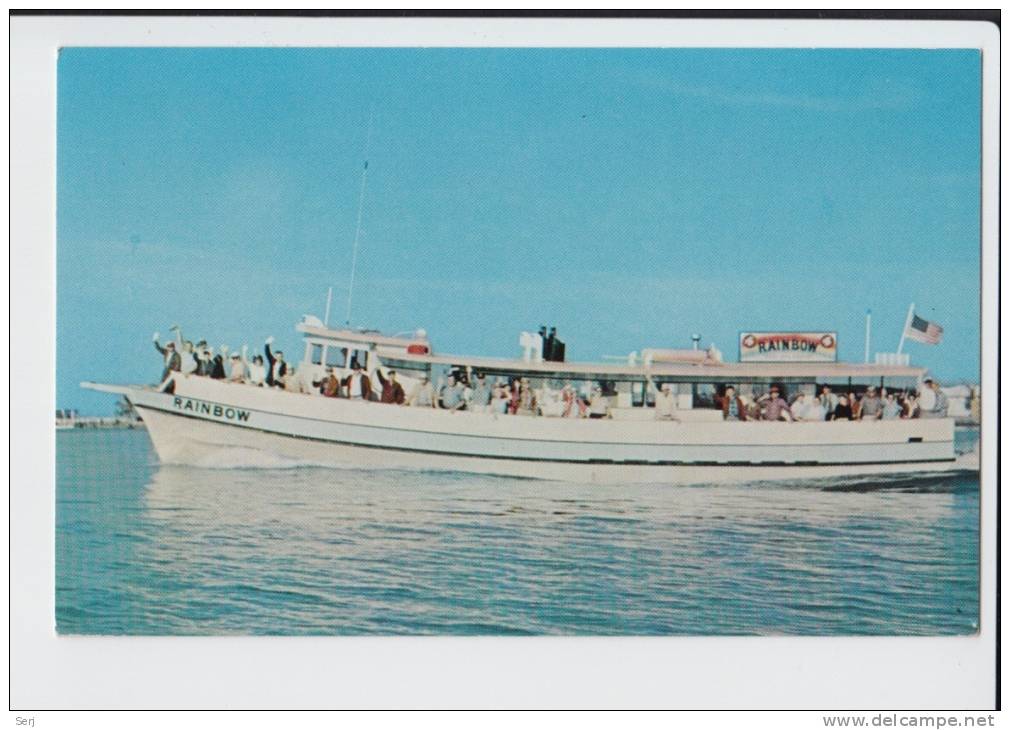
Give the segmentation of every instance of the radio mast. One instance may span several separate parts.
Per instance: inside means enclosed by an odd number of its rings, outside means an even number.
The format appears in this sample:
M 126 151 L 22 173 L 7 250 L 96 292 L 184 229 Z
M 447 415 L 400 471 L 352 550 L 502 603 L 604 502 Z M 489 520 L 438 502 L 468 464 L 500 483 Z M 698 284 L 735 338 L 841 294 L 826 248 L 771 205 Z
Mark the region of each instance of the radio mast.
M 357 220 L 352 251 L 352 260 L 345 325 L 350 328 L 352 308 L 353 293 L 356 270 L 356 263 L 362 218 L 364 197 L 366 188 L 368 165 L 368 156 L 374 111 L 374 107 L 370 112 L 364 152 L 365 161 L 362 172 L 357 215 Z

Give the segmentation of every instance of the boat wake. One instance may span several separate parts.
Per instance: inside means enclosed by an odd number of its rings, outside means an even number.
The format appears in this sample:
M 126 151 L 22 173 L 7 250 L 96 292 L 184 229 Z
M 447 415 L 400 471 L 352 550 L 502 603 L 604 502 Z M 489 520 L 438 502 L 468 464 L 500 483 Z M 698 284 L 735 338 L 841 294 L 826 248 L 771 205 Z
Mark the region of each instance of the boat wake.
M 240 446 L 222 446 L 206 451 L 194 458 L 169 462 L 174 466 L 186 466 L 204 469 L 231 470 L 249 469 L 270 470 L 279 470 L 309 468 L 352 469 L 360 468 L 353 465 L 341 466 L 328 462 L 285 456 L 269 451 Z

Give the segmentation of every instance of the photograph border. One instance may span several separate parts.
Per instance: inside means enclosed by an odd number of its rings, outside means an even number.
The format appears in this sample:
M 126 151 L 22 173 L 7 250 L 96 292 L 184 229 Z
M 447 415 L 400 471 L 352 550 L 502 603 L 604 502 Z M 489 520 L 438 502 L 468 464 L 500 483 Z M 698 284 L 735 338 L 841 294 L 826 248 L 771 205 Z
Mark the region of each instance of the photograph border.
M 197 17 L 18 15 L 10 18 L 10 232 L 11 300 L 22 316 L 10 318 L 10 342 L 38 357 L 10 358 L 11 391 L 10 544 L 10 708 L 128 708 L 545 707 L 736 708 L 992 707 L 998 700 L 998 417 L 999 28 L 985 21 L 629 18 L 489 17 Z M 974 637 L 760 637 L 573 638 L 327 637 L 295 638 L 57 637 L 54 618 L 55 509 L 54 498 L 55 321 L 56 57 L 61 46 L 132 46 L 535 47 L 852 48 L 979 48 L 982 55 L 981 335 L 982 451 L 980 481 L 980 630 Z

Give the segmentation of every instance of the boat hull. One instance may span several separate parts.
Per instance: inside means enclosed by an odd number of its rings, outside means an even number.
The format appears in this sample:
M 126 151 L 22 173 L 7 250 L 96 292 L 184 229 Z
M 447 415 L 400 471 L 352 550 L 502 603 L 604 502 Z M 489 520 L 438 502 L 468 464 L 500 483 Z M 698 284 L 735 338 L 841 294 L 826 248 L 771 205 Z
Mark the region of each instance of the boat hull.
M 621 421 L 523 417 L 437 411 L 334 399 L 191 378 L 179 381 L 175 395 L 122 386 L 99 386 L 104 390 L 125 394 L 140 412 L 162 462 L 203 466 L 281 466 L 303 464 L 356 468 L 378 468 L 453 471 L 589 483 L 647 482 L 676 484 L 800 480 L 866 475 L 946 472 L 962 468 L 954 457 L 952 419 L 877 422 L 779 423 Z

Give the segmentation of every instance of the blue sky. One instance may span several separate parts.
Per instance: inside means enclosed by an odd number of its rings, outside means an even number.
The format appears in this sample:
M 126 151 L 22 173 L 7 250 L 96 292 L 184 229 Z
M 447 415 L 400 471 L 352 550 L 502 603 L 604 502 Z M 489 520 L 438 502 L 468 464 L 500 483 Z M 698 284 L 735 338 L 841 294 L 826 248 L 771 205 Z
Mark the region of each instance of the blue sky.
M 192 339 L 259 347 L 271 333 L 288 352 L 301 352 L 293 325 L 305 312 L 323 316 L 327 286 L 334 286 L 333 322 L 343 319 L 370 114 L 369 164 L 352 323 L 393 332 L 425 327 L 439 351 L 515 356 L 519 330 L 555 324 L 572 360 L 590 360 L 649 347 L 687 347 L 694 331 L 735 360 L 739 329 L 837 329 L 842 360 L 862 360 L 864 311 L 874 310 L 873 351 L 894 351 L 909 303 L 946 328 L 942 345 L 905 344 L 913 360 L 946 379 L 978 379 L 980 54 L 972 50 L 64 49 L 58 67 L 57 406 L 107 414 L 113 398 L 79 389 L 79 381 L 151 382 L 161 369 L 149 336 L 178 322 Z

